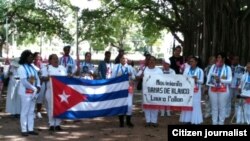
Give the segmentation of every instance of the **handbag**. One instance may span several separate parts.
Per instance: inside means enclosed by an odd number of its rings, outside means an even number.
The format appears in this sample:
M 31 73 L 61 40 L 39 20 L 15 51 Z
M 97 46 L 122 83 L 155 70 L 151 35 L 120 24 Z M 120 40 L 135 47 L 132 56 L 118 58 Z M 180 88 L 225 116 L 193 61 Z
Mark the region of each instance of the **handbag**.
M 142 79 L 141 77 L 138 81 L 137 86 L 137 90 L 142 90 L 143 77 Z M 142 75 L 143 74 L 146 67 L 144 67 L 142 71 Z
M 137 86 L 137 90 L 142 90 L 142 86 L 143 80 L 142 78 L 138 80 Z

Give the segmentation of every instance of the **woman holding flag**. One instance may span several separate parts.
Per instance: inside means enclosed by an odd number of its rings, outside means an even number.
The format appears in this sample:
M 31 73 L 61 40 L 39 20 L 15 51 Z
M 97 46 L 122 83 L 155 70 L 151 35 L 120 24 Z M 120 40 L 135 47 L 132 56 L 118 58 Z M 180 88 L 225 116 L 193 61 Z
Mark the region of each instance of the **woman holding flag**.
M 48 113 L 49 125 L 50 126 L 49 130 L 52 131 L 60 131 L 62 130 L 60 125 L 61 121 L 60 119 L 56 118 L 53 117 L 53 112 L 52 114 L 53 109 L 52 100 L 51 86 L 49 82 L 49 77 L 54 75 L 59 76 L 67 76 L 67 71 L 65 67 L 61 65 L 59 65 L 59 60 L 57 55 L 55 54 L 51 54 L 49 57 L 49 64 L 45 67 L 42 68 L 42 79 L 45 83 L 47 89 L 45 95 L 48 106 L 47 113 Z M 69 73 L 68 75 L 70 75 Z
M 40 89 L 40 80 L 37 72 L 33 66 L 32 63 L 34 58 L 32 53 L 30 50 L 26 50 L 22 52 L 19 62 L 20 65 L 17 72 L 20 77 L 20 84 L 18 92 L 20 94 L 21 98 L 21 110 L 20 119 L 22 136 L 34 135 L 38 135 L 38 133 L 34 131 L 34 112 L 36 101 L 37 93 L 39 93 Z
M 193 103 L 193 110 L 191 111 L 182 111 L 180 117 L 180 122 L 195 124 L 201 124 L 203 121 L 203 119 L 201 107 L 201 89 L 204 79 L 204 74 L 202 69 L 197 66 L 198 60 L 199 59 L 193 56 L 189 59 L 190 67 L 186 68 L 184 71 L 183 75 L 191 77 L 194 79 L 194 86 Z
M 120 64 L 115 65 L 112 71 L 112 78 L 127 74 L 129 75 L 129 80 L 130 82 L 128 98 L 128 111 L 126 115 L 126 123 L 128 127 L 132 127 L 135 126 L 131 123 L 131 119 L 133 104 L 133 94 L 132 90 L 134 86 L 132 85 L 134 84 L 133 81 L 135 78 L 135 74 L 132 72 L 134 72 L 132 66 L 128 65 L 127 62 L 127 57 L 124 55 L 122 55 L 120 59 Z M 119 117 L 120 127 L 124 127 L 124 115 L 119 115 Z

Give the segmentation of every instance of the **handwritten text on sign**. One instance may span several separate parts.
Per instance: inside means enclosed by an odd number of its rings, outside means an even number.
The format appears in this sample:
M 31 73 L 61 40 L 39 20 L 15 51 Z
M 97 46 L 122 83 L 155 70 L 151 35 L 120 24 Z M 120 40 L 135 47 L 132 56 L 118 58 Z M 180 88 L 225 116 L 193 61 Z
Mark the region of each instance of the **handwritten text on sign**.
M 154 75 L 145 75 L 143 79 L 143 103 L 146 104 L 152 105 L 173 106 L 192 106 L 192 99 L 194 87 L 194 80 L 191 78 L 181 75 L 171 75 L 167 74 L 161 75 L 156 75 L 152 74 Z

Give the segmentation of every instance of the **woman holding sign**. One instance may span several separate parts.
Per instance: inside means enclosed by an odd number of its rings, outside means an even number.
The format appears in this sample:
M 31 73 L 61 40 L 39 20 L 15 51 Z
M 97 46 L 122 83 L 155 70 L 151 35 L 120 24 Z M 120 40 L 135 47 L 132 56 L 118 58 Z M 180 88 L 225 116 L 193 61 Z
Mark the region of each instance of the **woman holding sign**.
M 158 127 L 158 114 L 159 110 L 154 108 L 150 108 L 144 107 L 144 109 L 143 109 L 145 114 L 146 122 L 145 128 L 146 127 L 150 127 L 150 126 L 154 127 Z M 163 71 L 159 68 L 155 67 L 156 65 L 156 58 L 154 56 L 150 56 L 148 64 L 149 65 L 145 68 L 144 72 L 140 71 L 140 73 L 139 71 L 137 75 L 138 77 L 140 76 L 142 77 L 147 74 L 163 74 Z
M 229 96 L 229 85 L 231 84 L 232 78 L 232 72 L 230 67 L 225 64 L 226 55 L 223 53 L 218 53 L 216 56 L 216 64 L 214 64 L 210 69 L 207 78 L 208 78 L 207 81 L 206 85 L 210 86 L 209 87 L 208 94 L 209 92 L 209 98 L 211 102 L 212 112 L 212 124 L 215 125 L 223 125 L 226 117 L 226 109 L 227 103 Z
M 203 121 L 201 106 L 201 89 L 204 79 L 204 73 L 202 69 L 197 66 L 198 60 L 199 59 L 193 56 L 190 59 L 190 67 L 185 69 L 183 75 L 185 75 L 193 78 L 195 83 L 194 89 L 193 102 L 193 110 L 191 111 L 182 111 L 180 117 L 180 122 L 195 124 L 201 124 Z

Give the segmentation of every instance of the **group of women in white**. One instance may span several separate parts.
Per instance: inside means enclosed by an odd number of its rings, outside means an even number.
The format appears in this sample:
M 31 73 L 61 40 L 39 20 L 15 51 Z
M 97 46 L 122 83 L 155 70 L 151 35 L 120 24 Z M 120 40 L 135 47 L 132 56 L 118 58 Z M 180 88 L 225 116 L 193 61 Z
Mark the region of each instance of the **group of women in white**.
M 129 65 L 127 56 L 124 54 L 119 55 L 120 62 L 117 64 L 113 64 L 110 60 L 111 52 L 106 51 L 104 60 L 100 62 L 97 70 L 91 61 L 91 53 L 87 52 L 85 55 L 85 61 L 80 64 L 80 71 L 77 71 L 77 64 L 73 58 L 69 54 L 70 50 L 70 46 L 64 46 L 64 55 L 60 58 L 55 54 L 51 54 L 49 57 L 48 64 L 42 66 L 38 63 L 33 64 L 34 60 L 34 56 L 30 50 L 26 50 L 22 52 L 18 65 L 15 61 L 11 64 L 10 73 L 10 79 L 7 97 L 6 112 L 16 115 L 20 114 L 20 119 L 21 131 L 23 136 L 34 135 L 39 135 L 34 131 L 35 103 L 42 104 L 41 99 L 46 99 L 46 107 L 49 123 L 49 130 L 54 131 L 58 131 L 62 130 L 60 125 L 61 120 L 53 117 L 52 115 L 51 94 L 49 82 L 49 77 L 53 75 L 70 76 L 78 76 L 83 79 L 95 79 L 97 74 L 100 77 L 97 79 L 107 79 L 117 77 L 124 74 L 129 74 L 129 78 L 128 111 L 126 115 L 119 115 L 120 127 L 124 127 L 124 117 L 126 117 L 126 125 L 129 127 L 133 127 L 132 119 L 133 97 L 135 83 L 133 82 L 140 79 L 146 74 L 164 74 L 175 75 L 176 71 L 170 68 L 171 64 L 170 59 L 163 59 L 161 68 L 156 66 L 156 57 L 146 54 L 145 64 L 137 72 L 133 66 Z M 224 63 L 226 56 L 222 53 L 218 53 L 216 56 L 216 63 L 212 64 L 207 74 L 204 74 L 203 70 L 198 67 L 198 59 L 193 56 L 189 58 L 189 66 L 184 69 L 183 75 L 188 76 L 193 78 L 195 83 L 193 101 L 193 111 L 182 111 L 179 120 L 184 123 L 199 124 L 203 124 L 203 119 L 201 102 L 202 92 L 202 86 L 205 82 L 208 88 L 209 99 L 211 104 L 212 125 L 223 125 L 225 122 L 225 118 L 229 117 L 231 109 L 232 100 L 235 96 L 235 94 L 239 94 L 238 90 L 249 92 L 250 86 L 250 79 L 249 75 L 250 71 L 250 63 L 247 64 L 246 71 L 244 74 L 240 75 L 237 68 L 232 68 Z M 169 117 L 171 114 L 169 109 L 143 109 L 144 111 L 146 123 L 145 127 L 157 127 L 159 110 L 163 117 L 166 113 Z M 245 112 L 244 117 L 250 120 L 250 99 L 245 97 Z M 37 110 L 39 114 L 37 116 L 41 118 L 40 110 L 41 106 Z M 204 82 L 204 77 L 206 76 L 207 80 L 208 81 Z

